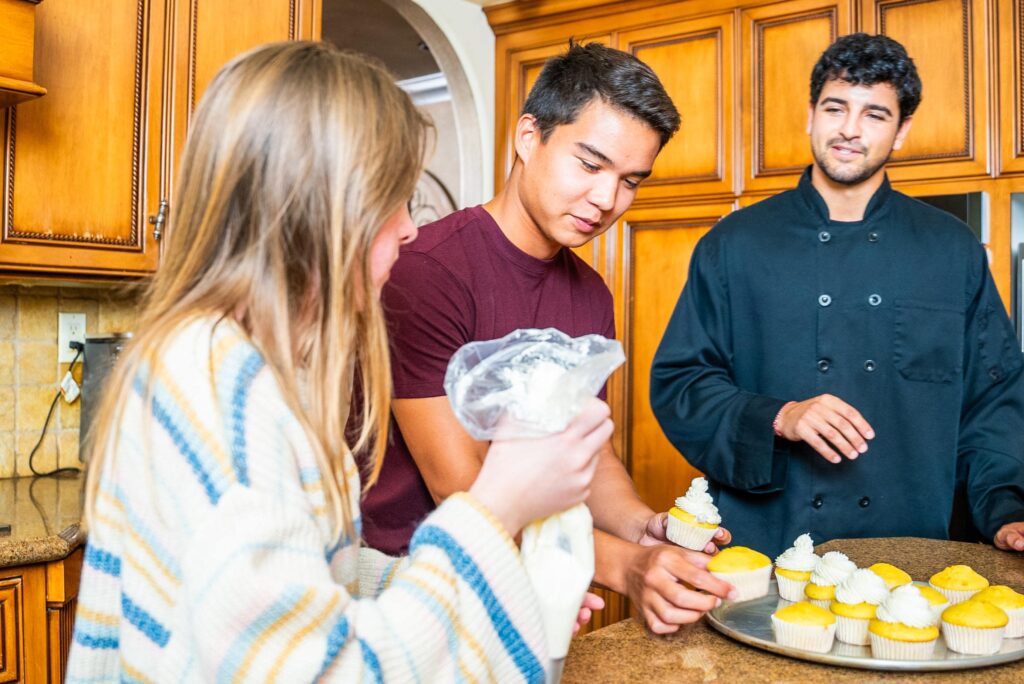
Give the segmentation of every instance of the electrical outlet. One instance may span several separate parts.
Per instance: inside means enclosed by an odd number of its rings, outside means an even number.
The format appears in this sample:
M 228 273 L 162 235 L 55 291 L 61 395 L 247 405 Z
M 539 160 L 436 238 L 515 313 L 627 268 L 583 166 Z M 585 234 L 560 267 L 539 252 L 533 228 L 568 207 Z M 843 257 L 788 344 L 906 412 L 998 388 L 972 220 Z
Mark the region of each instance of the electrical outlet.
M 71 341 L 85 342 L 86 318 L 85 313 L 58 313 L 58 363 L 70 363 L 74 358 L 77 352 L 69 347 Z

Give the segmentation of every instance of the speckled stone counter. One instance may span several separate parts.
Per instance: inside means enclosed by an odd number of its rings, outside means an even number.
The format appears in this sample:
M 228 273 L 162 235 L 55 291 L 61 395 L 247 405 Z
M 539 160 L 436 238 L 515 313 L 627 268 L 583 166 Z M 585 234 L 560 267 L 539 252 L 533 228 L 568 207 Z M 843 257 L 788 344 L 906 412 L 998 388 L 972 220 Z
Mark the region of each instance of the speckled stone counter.
M 763 682 L 868 682 L 879 681 L 1016 683 L 1024 682 L 1024 660 L 1001 666 L 959 671 L 904 674 L 878 672 L 820 665 L 776 655 L 747 646 L 721 635 L 703 620 L 683 628 L 676 634 L 665 637 L 648 634 L 640 624 L 630 618 L 574 640 L 567 659 L 562 679 L 563 684 L 610 682 L 721 682 L 725 684 Z M 898 565 L 920 581 L 951 564 L 969 564 L 996 584 L 1006 584 L 1024 593 L 1024 554 L 1010 554 L 986 545 L 910 538 L 836 540 L 819 546 L 817 551 L 843 550 L 860 568 L 882 560 Z
M 64 558 L 84 543 L 85 536 L 80 527 L 84 494 L 82 490 L 83 476 L 78 475 L 67 478 L 28 478 L 0 479 L 0 523 L 11 525 L 10 533 L 0 534 L 0 568 L 45 562 Z

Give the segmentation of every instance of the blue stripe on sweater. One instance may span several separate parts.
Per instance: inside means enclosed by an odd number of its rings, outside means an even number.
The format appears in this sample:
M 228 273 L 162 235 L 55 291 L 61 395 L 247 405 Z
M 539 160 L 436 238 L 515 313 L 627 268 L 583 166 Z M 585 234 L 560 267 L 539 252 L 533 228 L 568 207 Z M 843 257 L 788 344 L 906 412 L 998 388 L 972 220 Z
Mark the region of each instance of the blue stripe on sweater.
M 90 619 L 80 612 L 75 618 L 73 641 L 91 649 L 119 649 L 118 631 L 117 627 L 100 623 Z
M 349 625 L 347 617 L 343 614 L 328 634 L 327 643 L 327 647 L 322 665 L 316 677 L 318 681 L 331 665 L 346 642 L 349 635 Z
M 254 376 L 264 367 L 264 360 L 260 354 L 254 351 L 244 359 L 233 384 L 234 388 L 231 399 L 230 421 L 232 434 L 231 445 L 231 458 L 235 475 L 239 483 L 248 486 L 249 482 L 247 466 L 247 461 L 245 427 L 245 419 L 248 399 Z
M 105 574 L 110 575 L 116 578 L 121 576 L 121 561 L 119 557 L 109 552 L 103 550 L 97 547 L 93 544 L 89 543 L 86 548 L 85 555 L 85 563 L 89 566 Z
M 364 676 L 364 681 L 368 680 L 376 684 L 383 684 L 383 676 L 378 658 L 376 654 L 366 641 L 360 638 L 358 641 L 361 648 L 364 664 L 368 668 L 370 677 Z
M 242 632 L 236 638 L 226 653 L 217 674 L 217 681 L 227 684 L 233 680 L 237 672 L 244 662 L 253 644 L 264 632 L 271 625 L 279 619 L 293 610 L 304 594 L 304 587 L 290 586 L 285 588 L 283 595 L 274 603 L 246 625 Z
M 526 680 L 533 682 L 543 682 L 545 675 L 544 669 L 537 657 L 526 644 L 498 599 L 494 594 L 479 568 L 458 542 L 445 531 L 431 523 L 419 527 L 413 536 L 410 545 L 410 556 L 418 546 L 427 545 L 436 546 L 448 555 L 456 570 L 475 592 L 487 611 L 495 631 L 501 640 L 506 650 Z
M 125 619 L 148 638 L 162 648 L 167 645 L 171 632 L 140 606 L 134 603 L 126 594 L 122 592 L 121 601 L 122 613 Z

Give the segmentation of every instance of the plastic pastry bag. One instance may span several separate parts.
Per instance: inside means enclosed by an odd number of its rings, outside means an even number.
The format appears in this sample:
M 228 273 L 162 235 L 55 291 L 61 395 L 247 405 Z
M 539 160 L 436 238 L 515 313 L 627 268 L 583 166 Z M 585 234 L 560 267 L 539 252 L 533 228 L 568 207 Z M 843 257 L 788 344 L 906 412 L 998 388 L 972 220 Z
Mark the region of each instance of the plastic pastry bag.
M 554 329 L 519 329 L 500 339 L 469 343 L 458 350 L 449 363 L 443 387 L 461 424 L 475 439 L 484 440 L 541 437 L 562 431 L 581 410 L 586 399 L 596 396 L 610 375 L 625 359 L 620 342 L 595 335 L 572 338 Z M 583 504 L 525 527 L 522 537 L 522 558 L 541 607 L 550 657 L 556 661 L 566 656 L 579 608 L 594 574 L 593 521 L 588 508 Z

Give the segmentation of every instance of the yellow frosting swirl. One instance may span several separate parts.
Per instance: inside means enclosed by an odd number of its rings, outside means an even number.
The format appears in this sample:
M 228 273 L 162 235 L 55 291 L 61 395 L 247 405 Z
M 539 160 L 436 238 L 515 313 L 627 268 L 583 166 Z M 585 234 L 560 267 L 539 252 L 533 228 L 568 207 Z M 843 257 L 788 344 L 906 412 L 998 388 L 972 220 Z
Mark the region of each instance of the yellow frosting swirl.
M 733 573 L 753 570 L 771 565 L 771 559 L 764 554 L 743 546 L 728 547 L 710 559 L 707 567 L 708 571 L 723 573 Z

